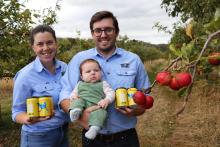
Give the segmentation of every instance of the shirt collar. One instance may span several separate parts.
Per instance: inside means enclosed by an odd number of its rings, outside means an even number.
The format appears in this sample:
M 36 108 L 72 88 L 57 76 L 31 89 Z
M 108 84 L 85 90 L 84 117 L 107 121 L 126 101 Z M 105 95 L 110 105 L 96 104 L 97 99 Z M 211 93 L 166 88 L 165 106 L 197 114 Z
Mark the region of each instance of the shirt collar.
M 115 52 L 109 57 L 111 57 L 115 55 L 122 55 L 122 49 L 120 48 L 116 48 Z M 93 51 L 95 57 L 97 55 L 101 56 L 103 55 L 99 54 L 96 48 L 94 48 L 94 53 Z
M 36 59 L 34 61 L 34 65 L 37 72 L 41 72 L 44 68 L 44 67 L 41 62 L 39 58 L 40 57 L 36 57 Z M 59 60 L 55 59 L 55 65 L 56 69 L 60 67 L 62 65 L 57 61 Z

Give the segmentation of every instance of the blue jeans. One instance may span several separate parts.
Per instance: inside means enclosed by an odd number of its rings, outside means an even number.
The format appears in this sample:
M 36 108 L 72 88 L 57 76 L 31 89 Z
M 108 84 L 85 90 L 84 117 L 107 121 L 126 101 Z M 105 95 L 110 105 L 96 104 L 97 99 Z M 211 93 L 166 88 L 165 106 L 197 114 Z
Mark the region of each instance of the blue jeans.
M 46 132 L 34 133 L 27 132 L 22 130 L 21 133 L 21 142 L 20 147 L 67 147 L 69 146 L 68 141 L 68 136 L 67 132 L 68 128 L 68 124 L 65 125 L 56 129 L 52 130 Z

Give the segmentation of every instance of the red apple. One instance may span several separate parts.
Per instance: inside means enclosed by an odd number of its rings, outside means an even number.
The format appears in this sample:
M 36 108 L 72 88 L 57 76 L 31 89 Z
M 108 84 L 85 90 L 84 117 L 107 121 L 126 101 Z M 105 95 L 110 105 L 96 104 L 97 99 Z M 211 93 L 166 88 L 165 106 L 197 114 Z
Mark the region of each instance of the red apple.
M 169 85 L 170 82 L 172 77 L 171 78 L 171 73 L 168 71 L 161 71 L 163 72 L 159 72 L 156 76 L 156 81 L 161 85 Z
M 154 101 L 153 97 L 149 95 L 147 95 L 146 98 L 146 109 L 150 109 L 153 105 Z
M 181 72 L 183 73 L 179 73 L 175 75 L 175 78 L 178 84 L 181 88 L 187 86 L 191 84 L 192 80 L 191 74 L 190 74 L 186 72 Z
M 208 62 L 213 65 L 220 65 L 220 52 L 215 52 L 211 53 L 208 57 Z
M 176 78 L 174 76 L 171 80 L 169 87 L 174 90 L 179 90 L 181 88 L 183 87 L 180 87 L 178 83 Z
M 142 105 L 138 105 L 141 107 L 145 109 L 147 109 L 147 107 L 146 103 Z
M 134 102 L 139 105 L 144 105 L 146 102 L 145 98 L 145 94 L 143 92 L 139 91 L 137 91 L 133 96 Z

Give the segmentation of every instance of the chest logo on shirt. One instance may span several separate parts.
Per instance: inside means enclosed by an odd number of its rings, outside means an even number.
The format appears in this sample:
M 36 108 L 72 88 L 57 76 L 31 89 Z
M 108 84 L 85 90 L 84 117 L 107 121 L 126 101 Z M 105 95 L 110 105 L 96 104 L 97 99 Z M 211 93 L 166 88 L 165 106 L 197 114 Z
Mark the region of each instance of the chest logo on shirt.
M 127 63 L 123 63 L 119 65 L 121 65 L 121 68 L 129 68 L 129 65 L 131 64 Z

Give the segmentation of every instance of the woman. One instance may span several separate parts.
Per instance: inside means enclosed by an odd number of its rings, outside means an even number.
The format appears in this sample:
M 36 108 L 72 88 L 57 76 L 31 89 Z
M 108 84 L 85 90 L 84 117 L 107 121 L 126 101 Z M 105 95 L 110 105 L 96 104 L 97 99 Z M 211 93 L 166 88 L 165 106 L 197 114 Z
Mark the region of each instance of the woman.
M 58 46 L 57 43 L 55 32 L 50 26 L 44 25 L 39 25 L 32 30 L 30 34 L 30 43 L 33 50 L 36 55 L 36 57 L 34 61 L 27 65 L 18 72 L 14 78 L 13 100 L 12 111 L 12 119 L 16 122 L 22 124 L 21 135 L 21 147 L 28 147 L 26 146 L 37 147 L 42 146 L 49 147 L 53 147 L 57 146 L 62 147 L 67 147 L 68 145 L 67 131 L 69 117 L 63 112 L 59 111 L 58 104 L 59 93 L 61 89 L 60 80 L 61 76 L 64 74 L 66 67 L 65 63 L 56 59 L 55 58 Z M 32 119 L 27 114 L 26 98 L 45 96 L 48 95 L 52 97 L 54 110 L 53 115 L 49 117 L 39 117 Z

